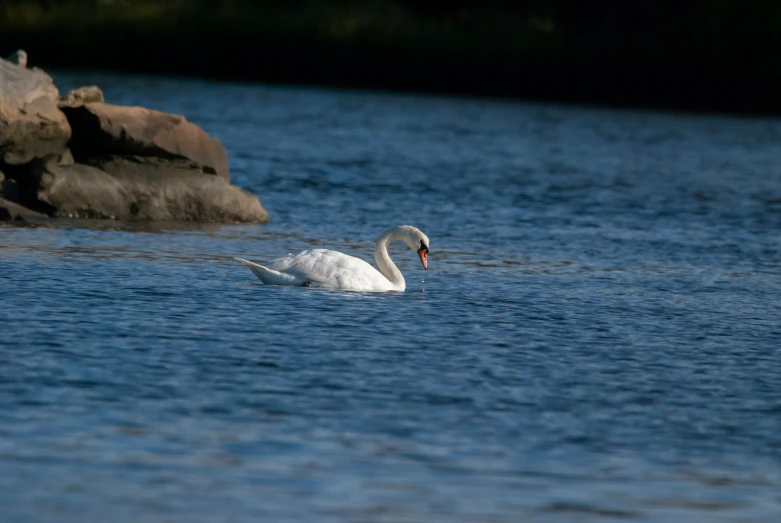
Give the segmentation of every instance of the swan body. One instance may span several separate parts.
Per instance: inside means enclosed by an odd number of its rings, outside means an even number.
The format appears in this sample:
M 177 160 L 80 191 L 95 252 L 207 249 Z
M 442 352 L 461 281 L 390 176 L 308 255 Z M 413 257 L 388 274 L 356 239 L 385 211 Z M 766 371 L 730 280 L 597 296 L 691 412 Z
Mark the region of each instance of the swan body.
M 276 259 L 263 265 L 240 258 L 233 258 L 249 268 L 264 284 L 271 285 L 302 286 L 338 290 L 365 291 L 404 291 L 406 286 L 403 276 L 388 254 L 388 245 L 396 241 L 402 241 L 417 252 L 424 267 L 427 268 L 427 258 L 429 250 L 429 238 L 416 227 L 404 225 L 385 231 L 375 243 L 375 259 L 378 269 L 361 259 L 335 251 L 323 249 L 306 250 L 295 255 Z

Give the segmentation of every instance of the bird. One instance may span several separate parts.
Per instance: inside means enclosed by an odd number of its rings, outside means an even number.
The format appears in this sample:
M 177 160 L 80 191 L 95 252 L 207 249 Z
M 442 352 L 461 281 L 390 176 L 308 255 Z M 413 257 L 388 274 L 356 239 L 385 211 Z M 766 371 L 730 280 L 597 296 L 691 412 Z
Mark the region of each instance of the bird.
M 428 259 L 430 244 L 428 236 L 414 226 L 402 225 L 387 230 L 381 234 L 375 245 L 374 254 L 378 269 L 361 259 L 336 251 L 324 249 L 305 250 L 295 255 L 279 258 L 263 265 L 241 258 L 232 258 L 245 265 L 266 285 L 313 287 L 322 289 L 373 292 L 403 292 L 406 287 L 405 279 L 388 254 L 388 246 L 397 241 L 402 241 L 417 252 L 424 269 L 428 269 Z

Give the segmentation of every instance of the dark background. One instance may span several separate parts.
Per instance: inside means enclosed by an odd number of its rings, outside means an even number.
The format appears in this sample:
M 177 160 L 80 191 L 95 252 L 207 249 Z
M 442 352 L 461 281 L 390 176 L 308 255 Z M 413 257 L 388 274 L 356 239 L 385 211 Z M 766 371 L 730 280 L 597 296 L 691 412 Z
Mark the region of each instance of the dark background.
M 4 56 L 21 47 L 29 52 L 31 66 L 110 70 L 244 80 L 495 96 L 623 106 L 657 107 L 682 110 L 751 113 L 781 113 L 781 4 L 776 0 L 657 0 L 650 2 L 623 2 L 603 0 L 331 0 L 202 0 L 160 1 L 138 0 L 0 0 L 0 52 Z

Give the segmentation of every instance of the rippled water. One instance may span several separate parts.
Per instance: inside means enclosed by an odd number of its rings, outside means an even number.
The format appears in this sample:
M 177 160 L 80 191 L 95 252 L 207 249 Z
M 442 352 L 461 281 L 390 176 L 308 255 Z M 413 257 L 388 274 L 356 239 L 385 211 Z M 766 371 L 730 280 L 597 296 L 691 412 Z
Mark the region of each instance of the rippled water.
M 4 521 L 602 521 L 777 521 L 781 510 L 781 122 L 617 112 L 486 101 L 65 73 L 55 76 L 63 90 L 78 84 L 99 83 L 110 101 L 183 113 L 227 145 L 234 182 L 260 195 L 274 222 L 261 226 L 120 225 L 108 222 L 72 222 L 43 227 L 0 227 L 0 515 Z M 431 237 L 430 271 L 422 271 L 414 253 L 398 246 L 392 253 L 407 277 L 407 293 L 391 295 L 266 287 L 229 256 L 266 260 L 313 246 L 339 249 L 369 260 L 376 237 L 386 228 L 403 223 L 417 225 Z

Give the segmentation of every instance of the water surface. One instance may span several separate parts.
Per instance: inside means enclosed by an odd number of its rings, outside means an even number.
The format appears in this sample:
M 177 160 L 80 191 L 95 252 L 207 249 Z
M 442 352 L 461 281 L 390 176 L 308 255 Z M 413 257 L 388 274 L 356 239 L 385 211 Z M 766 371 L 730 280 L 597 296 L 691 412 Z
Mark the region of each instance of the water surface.
M 62 90 L 91 82 L 103 86 L 108 100 L 184 114 L 226 144 L 235 183 L 257 194 L 272 216 L 270 225 L 126 224 L 74 221 L 48 226 L 0 226 L 0 515 L 3 521 L 442 521 L 465 522 L 570 521 L 776 521 L 781 511 L 781 234 L 781 121 L 681 116 L 471 100 L 121 76 L 61 73 L 54 76 Z M 315 246 L 338 249 L 370 261 L 374 240 L 386 227 L 414 224 L 431 236 L 430 271 L 421 270 L 415 254 L 399 243 L 391 252 L 408 280 L 404 294 L 368 294 L 264 286 L 231 255 L 262 261 Z

